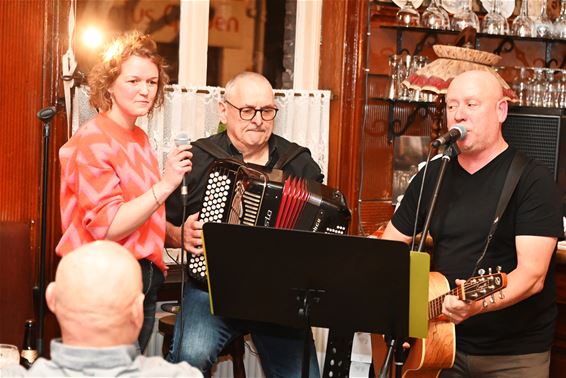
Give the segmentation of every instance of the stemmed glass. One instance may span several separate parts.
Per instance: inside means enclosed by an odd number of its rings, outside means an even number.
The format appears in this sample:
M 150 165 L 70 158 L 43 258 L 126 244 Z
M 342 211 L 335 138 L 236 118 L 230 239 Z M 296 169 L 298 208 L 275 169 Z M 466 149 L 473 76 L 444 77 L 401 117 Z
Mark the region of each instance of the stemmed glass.
M 511 33 L 514 35 L 524 37 L 531 37 L 535 36 L 534 23 L 528 15 L 528 0 L 522 0 L 521 8 L 520 13 L 514 20 L 511 26 Z
M 408 76 L 412 75 L 422 68 L 428 64 L 428 58 L 425 56 L 414 55 L 412 59 L 412 65 Z M 411 100 L 416 101 L 425 101 L 429 98 L 428 93 L 423 93 L 420 89 L 416 88 L 412 90 Z
M 543 91 L 542 106 L 552 108 L 556 106 L 557 92 L 557 83 L 554 78 L 555 74 L 555 70 L 547 67 L 544 71 L 544 89 Z
M 542 0 L 540 12 L 538 17 L 534 20 L 536 36 L 538 37 L 545 38 L 551 37 L 553 28 L 553 26 L 549 18 L 548 18 L 546 9 L 547 7 L 547 0 Z
M 561 79 L 557 82 L 557 97 L 558 95 L 557 106 L 559 108 L 566 108 L 566 70 L 562 70 L 560 71 L 561 75 Z
M 449 16 L 447 12 L 437 4 L 439 0 L 432 0 L 430 4 L 425 11 L 423 11 L 421 18 L 421 22 L 422 26 L 427 28 L 434 29 L 449 29 Z
M 512 85 L 513 89 L 518 97 L 518 104 L 522 106 L 528 105 L 528 92 L 529 72 L 527 67 L 522 66 L 518 67 L 519 71 L 518 75 L 516 76 L 514 81 Z
M 418 12 L 414 7 L 411 0 L 406 0 L 404 5 L 399 10 L 396 15 L 396 20 L 398 25 L 409 27 L 410 26 L 419 26 L 420 22 L 420 16 Z
M 529 106 L 542 107 L 545 87 L 544 89 L 544 68 L 538 67 L 533 68 L 534 73 L 530 80 L 528 84 L 528 101 Z
M 502 7 L 502 1 L 504 0 L 496 0 L 495 5 L 495 12 L 500 16 L 503 21 L 503 30 L 502 34 L 509 34 L 510 28 L 508 20 L 507 22 L 507 17 L 503 14 Z
M 553 26 L 553 34 L 555 38 L 566 39 L 566 0 L 562 0 L 561 3 L 561 9 L 560 16 L 554 21 Z
M 388 99 L 395 99 L 399 98 L 402 88 L 402 83 L 404 75 L 404 63 L 401 55 L 391 55 L 389 58 L 389 63 L 391 79 L 388 94 Z
M 461 2 L 461 6 L 458 12 L 454 14 L 451 23 L 451 28 L 456 31 L 460 31 L 464 29 L 469 26 L 473 27 L 476 31 L 480 31 L 480 24 L 478 16 L 470 9 L 470 3 L 466 0 Z
M 499 4 L 498 0 L 492 0 L 490 9 L 484 18 L 482 22 L 482 32 L 490 34 L 505 34 L 508 29 L 507 21 L 505 17 L 501 14 L 498 6 Z

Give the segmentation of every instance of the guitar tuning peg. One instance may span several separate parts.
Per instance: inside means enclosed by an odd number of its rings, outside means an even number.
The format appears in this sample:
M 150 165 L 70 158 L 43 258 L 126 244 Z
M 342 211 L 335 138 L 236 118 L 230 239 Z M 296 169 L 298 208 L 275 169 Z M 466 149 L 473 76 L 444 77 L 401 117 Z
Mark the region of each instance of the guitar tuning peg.
M 492 268 L 490 268 L 492 267 L 488 268 L 488 274 L 490 274 L 491 276 L 492 272 Z
M 501 273 L 502 266 L 501 268 L 501 266 L 497 266 L 496 269 L 497 273 Z
M 504 292 L 503 294 L 503 290 L 502 290 L 500 291 L 499 292 L 499 297 L 500 299 L 504 299 L 505 297 Z
M 479 269 L 478 272 L 479 275 L 483 276 L 485 274 L 485 270 L 483 269 Z
M 485 299 L 482 301 L 482 305 L 484 309 L 488 307 L 488 304 L 486 300 Z
M 495 303 L 495 298 L 493 294 L 490 296 L 490 302 L 491 304 Z

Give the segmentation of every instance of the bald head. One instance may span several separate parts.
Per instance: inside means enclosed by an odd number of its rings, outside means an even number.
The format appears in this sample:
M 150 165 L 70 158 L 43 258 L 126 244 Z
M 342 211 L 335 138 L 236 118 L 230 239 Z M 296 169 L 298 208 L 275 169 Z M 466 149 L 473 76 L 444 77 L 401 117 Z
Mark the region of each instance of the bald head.
M 243 90 L 249 85 L 253 85 L 254 87 L 263 89 L 264 91 L 268 91 L 273 92 L 273 89 L 269 81 L 262 75 L 258 73 L 246 71 L 238 74 L 228 81 L 225 87 L 225 91 L 224 98 L 230 100 L 239 95 L 239 92 Z
M 491 72 L 482 70 L 473 70 L 471 71 L 467 71 L 455 77 L 451 82 L 448 89 L 447 98 L 449 97 L 451 92 L 460 91 L 465 87 L 470 88 L 474 88 L 479 91 L 481 91 L 484 95 L 494 99 L 499 100 L 503 98 L 503 89 L 498 79 Z
M 110 241 L 98 241 L 82 246 L 64 257 L 57 268 L 56 280 L 47 287 L 46 297 L 49 307 L 56 315 L 62 330 L 63 342 L 70 344 L 88 346 L 107 346 L 132 343 L 136 340 L 143 317 L 143 299 L 141 273 L 139 264 L 129 251 L 120 245 Z

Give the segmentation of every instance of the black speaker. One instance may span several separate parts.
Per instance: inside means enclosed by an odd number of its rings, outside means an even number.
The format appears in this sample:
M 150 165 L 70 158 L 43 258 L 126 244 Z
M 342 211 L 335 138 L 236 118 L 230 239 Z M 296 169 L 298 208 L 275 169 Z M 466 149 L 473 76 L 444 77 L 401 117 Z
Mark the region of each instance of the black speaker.
M 537 160 L 547 166 L 562 191 L 563 203 L 566 203 L 566 115 L 563 109 L 557 109 L 526 107 L 510 107 L 507 118 L 503 125 L 503 136 L 510 145 L 523 152 L 528 156 Z

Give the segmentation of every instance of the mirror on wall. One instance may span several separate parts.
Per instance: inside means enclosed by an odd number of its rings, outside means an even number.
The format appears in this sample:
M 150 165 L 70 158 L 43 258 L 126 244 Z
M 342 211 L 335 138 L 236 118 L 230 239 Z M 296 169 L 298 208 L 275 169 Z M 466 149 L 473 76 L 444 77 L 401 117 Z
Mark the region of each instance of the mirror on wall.
M 291 80 L 296 0 L 210 0 L 207 63 L 207 86 L 222 86 L 235 74 L 243 70 L 256 71 L 264 74 L 276 88 L 288 88 Z M 96 61 L 102 45 L 114 36 L 129 30 L 137 30 L 150 34 L 157 43 L 160 52 L 166 59 L 170 67 L 171 83 L 177 83 L 178 73 L 179 32 L 183 26 L 180 21 L 180 0 L 77 0 L 74 45 L 79 71 L 86 74 Z

